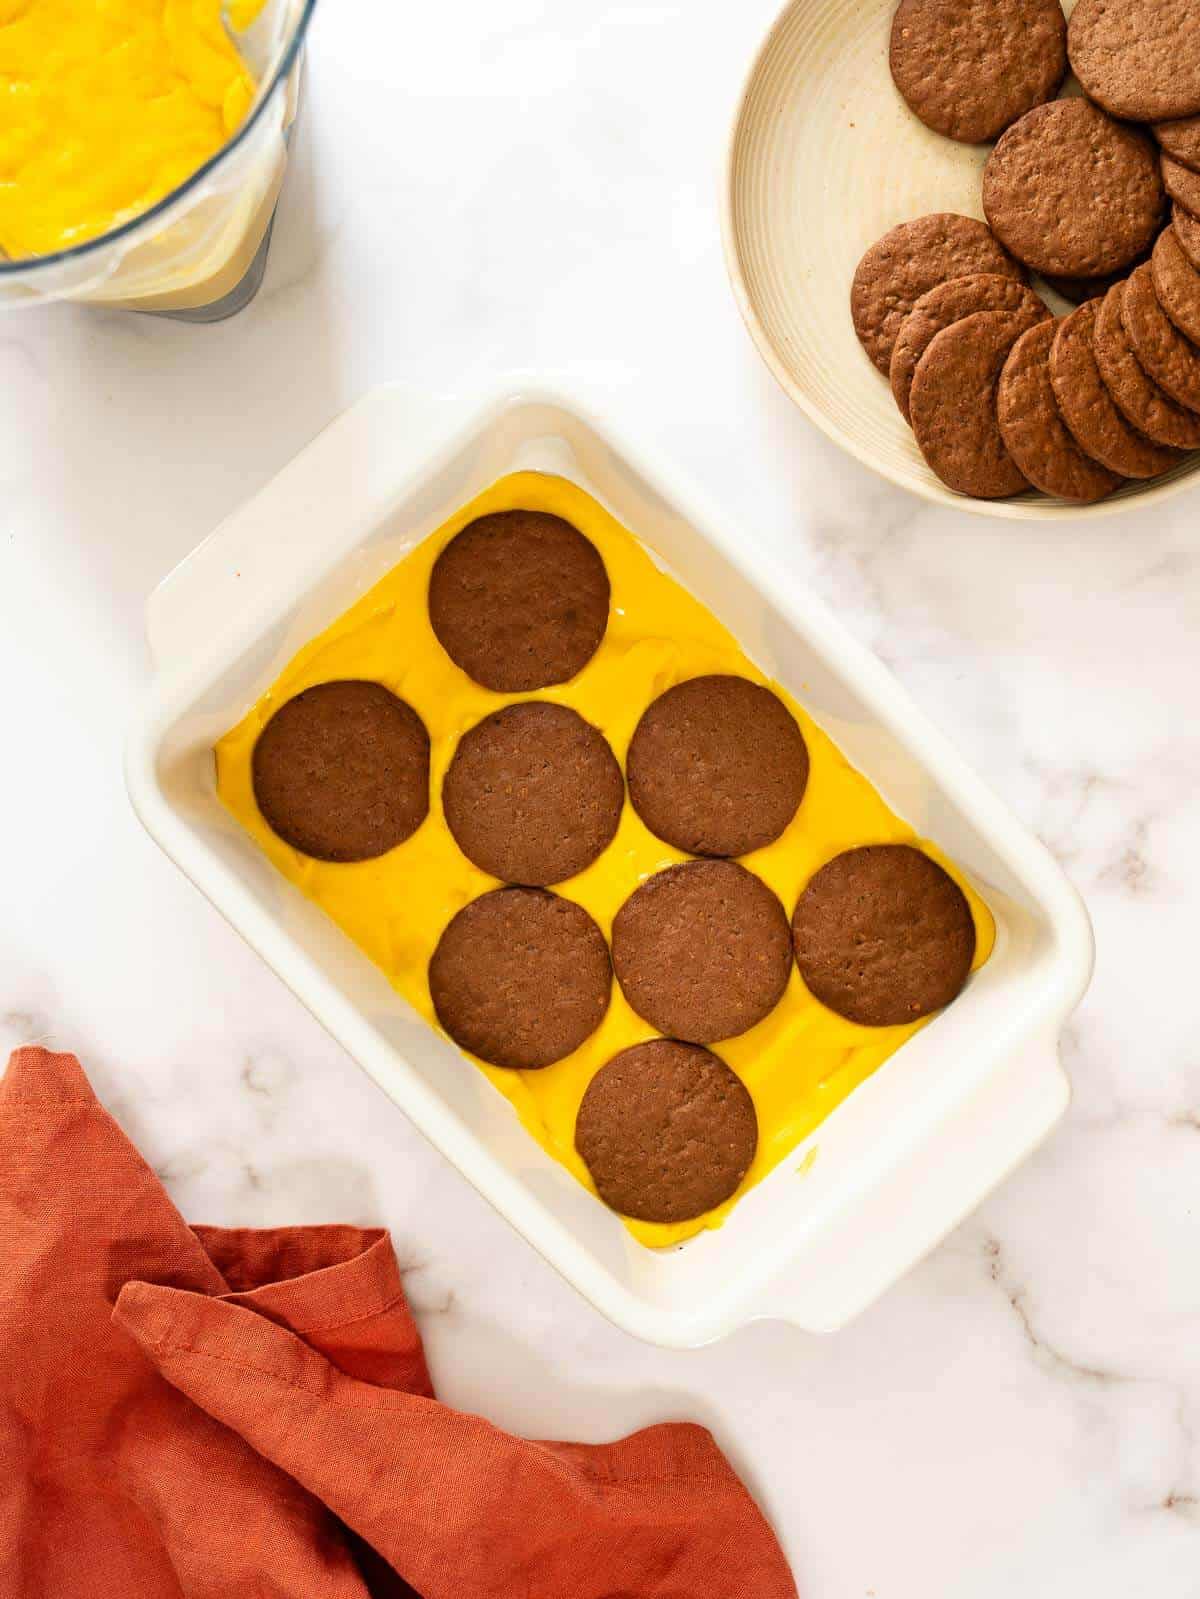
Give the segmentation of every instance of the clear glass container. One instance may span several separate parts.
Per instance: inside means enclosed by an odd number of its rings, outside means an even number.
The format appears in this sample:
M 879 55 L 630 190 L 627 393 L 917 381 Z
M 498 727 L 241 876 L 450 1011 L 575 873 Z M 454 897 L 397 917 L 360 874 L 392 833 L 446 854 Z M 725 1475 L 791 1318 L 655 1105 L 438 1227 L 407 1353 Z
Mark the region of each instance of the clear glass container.
M 266 0 L 252 23 L 234 37 L 259 86 L 251 109 L 233 137 L 186 181 L 145 212 L 98 237 L 63 251 L 19 260 L 0 259 L 0 304 L 7 306 L 65 299 L 165 315 L 188 321 L 211 322 L 233 315 L 254 297 L 265 270 L 275 206 L 286 171 L 288 138 L 298 107 L 304 41 L 316 0 Z

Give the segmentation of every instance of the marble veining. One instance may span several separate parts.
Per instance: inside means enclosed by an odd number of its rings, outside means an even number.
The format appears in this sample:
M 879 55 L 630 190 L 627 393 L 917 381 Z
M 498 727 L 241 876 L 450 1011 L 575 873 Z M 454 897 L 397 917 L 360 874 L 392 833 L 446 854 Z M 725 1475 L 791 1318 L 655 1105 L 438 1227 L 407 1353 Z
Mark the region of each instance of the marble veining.
M 706 9 L 678 0 L 607 6 L 572 0 L 410 9 L 324 0 L 313 28 L 306 96 L 264 291 L 243 317 L 211 329 L 65 307 L 8 315 L 0 328 L 0 656 L 9 757 L 0 794 L 6 857 L 0 926 L 0 1050 L 33 1038 L 73 1050 L 189 1220 L 245 1225 L 340 1221 L 390 1227 L 443 1397 L 531 1436 L 607 1437 L 665 1416 L 708 1424 L 779 1529 L 806 1599 L 1200 1599 L 1200 1038 L 1193 1003 L 1200 898 L 1200 544 L 1197 494 L 1081 528 L 992 523 L 906 498 L 844 457 L 789 406 L 755 356 L 727 290 L 716 221 L 718 164 L 742 75 L 777 0 Z M 501 371 L 548 375 L 623 411 L 626 426 L 675 458 L 799 583 L 818 591 L 1052 849 L 1087 899 L 1098 931 L 1098 976 L 1062 1043 L 1075 1101 L 1060 1131 L 902 1283 L 839 1336 L 821 1341 L 764 1321 L 709 1349 L 681 1354 L 639 1346 L 604 1323 L 438 1157 L 144 837 L 122 793 L 121 738 L 151 671 L 141 629 L 145 595 L 202 537 L 371 383 L 400 378 L 417 390 L 464 389 Z

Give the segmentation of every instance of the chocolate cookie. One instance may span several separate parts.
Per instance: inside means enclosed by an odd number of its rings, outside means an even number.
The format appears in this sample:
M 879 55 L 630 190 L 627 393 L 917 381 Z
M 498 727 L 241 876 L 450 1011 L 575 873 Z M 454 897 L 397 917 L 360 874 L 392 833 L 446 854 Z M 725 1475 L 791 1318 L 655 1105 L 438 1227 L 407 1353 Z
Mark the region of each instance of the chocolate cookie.
M 1176 204 L 1172 211 L 1172 223 L 1178 242 L 1186 257 L 1196 269 L 1200 271 L 1200 217 L 1194 216 Z
M 1155 124 L 1152 130 L 1163 150 L 1177 161 L 1200 172 L 1200 116 Z
M 1160 163 L 1164 186 L 1167 194 L 1173 202 L 1194 215 L 1200 214 L 1200 174 L 1164 153 Z
M 1112 289 L 1101 304 L 1093 334 L 1093 348 L 1103 381 L 1118 408 L 1135 428 L 1157 444 L 1184 450 L 1200 448 L 1200 416 L 1176 404 L 1145 371 L 1135 353 L 1124 324 L 1123 304 L 1127 283 L 1121 282 Z
M 423 722 L 412 708 L 379 683 L 347 679 L 314 686 L 293 697 L 276 712 L 259 735 L 252 754 L 252 779 L 257 806 L 271 829 L 289 845 L 317 860 L 346 863 L 379 857 L 414 834 L 428 812 L 430 741 Z
M 1055 96 L 1067 72 L 1066 24 L 1059 0 L 901 0 L 892 23 L 889 66 L 897 88 L 917 117 L 932 129 L 958 141 L 974 143 L 989 142 L 1025 112 Z
M 968 315 L 985 311 L 1009 311 L 1023 314 L 1029 327 L 1051 314 L 1035 292 L 1019 281 L 1002 275 L 987 273 L 961 277 L 939 285 L 921 297 L 903 323 L 893 351 L 890 368 L 890 379 L 893 395 L 905 419 L 910 420 L 910 397 L 912 382 L 921 357 L 939 331 Z
M 1086 303 L 1059 323 L 1050 356 L 1050 374 L 1056 400 L 1064 422 L 1087 455 L 1124 478 L 1147 479 L 1169 470 L 1184 458 L 1180 452 L 1155 444 L 1129 424 L 1115 404 L 1101 375 L 1092 343 L 1100 302 Z
M 1029 325 L 1018 312 L 981 312 L 957 321 L 937 334 L 920 360 L 911 390 L 911 420 L 916 440 L 930 468 L 953 490 L 980 498 L 998 498 L 1022 492 L 1029 485 L 1009 454 L 1001 436 L 996 413 L 996 387 L 1009 350 Z
M 602 559 L 593 545 L 564 519 L 543 512 L 512 510 L 480 517 L 459 532 L 439 555 L 430 577 L 429 616 L 438 639 L 456 664 L 483 687 L 505 694 L 535 690 L 570 679 L 588 663 L 604 637 L 609 610 L 610 584 Z
M 1175 229 L 1171 225 L 1159 236 L 1152 260 L 1152 282 L 1157 299 L 1171 321 L 1193 344 L 1200 345 L 1200 275 L 1182 250 Z
M 1165 200 L 1154 147 L 1142 133 L 1121 125 L 1083 99 L 1066 99 L 1036 108 L 1008 130 L 994 147 L 983 173 L 983 208 L 994 233 L 1015 256 L 1042 273 L 1071 277 L 1096 277 L 1127 265 L 1149 246 L 1160 224 Z
M 626 763 L 631 803 L 648 828 L 658 837 L 689 853 L 718 857 L 742 855 L 776 840 L 792 820 L 806 788 L 809 765 L 808 751 L 797 723 L 779 698 L 767 688 L 735 675 L 708 675 L 688 680 L 662 693 L 643 714 L 631 740 Z
M 1115 116 L 1142 122 L 1188 117 L 1200 112 L 1200 39 L 1194 0 L 1078 0 L 1069 22 L 1068 41 L 1069 62 L 1087 94 Z
M 788 980 L 790 962 L 787 918 L 781 903 L 760 879 L 732 861 L 704 860 L 670 867 L 649 878 L 626 900 L 613 921 L 613 965 L 626 998 L 636 1012 L 659 1031 L 692 1042 L 709 1043 L 743 1033 L 767 1016 L 782 997 Z
M 936 285 L 953 278 L 976 273 L 996 273 L 1022 280 L 1022 269 L 996 241 L 984 223 L 955 213 L 935 213 L 894 227 L 865 254 L 856 270 L 851 291 L 851 309 L 856 333 L 875 365 L 888 376 L 893 348 L 903 322 L 919 298 Z
M 523 887 L 494 890 L 475 899 L 456 914 L 442 934 L 428 967 L 430 992 L 440 1024 L 459 1046 L 493 1065 L 515 1069 L 541 1069 L 562 1059 L 581 1046 L 603 1020 L 611 994 L 611 966 L 607 947 L 597 924 L 579 904 L 541 890 Z
M 802 893 L 792 921 L 797 965 L 808 989 L 824 1005 L 852 1021 L 871 1027 L 910 1023 L 951 1003 L 965 984 L 975 953 L 975 928 L 965 896 L 946 872 L 919 849 L 904 845 L 873 845 L 847 850 L 819 870 Z
M 1133 274 L 1125 286 L 1121 318 L 1138 359 L 1149 376 L 1180 405 L 1200 414 L 1200 351 L 1172 323 L 1159 303 L 1154 287 L 1152 265 L 1145 265 Z
M 464 854 L 483 871 L 510 883 L 540 886 L 560 882 L 581 872 L 605 850 L 616 832 L 624 800 L 624 785 L 619 765 L 601 733 L 568 707 L 535 701 L 512 705 L 483 719 L 460 740 L 446 775 L 442 793 L 446 822 Z
M 1027 479 L 1045 493 L 1081 503 L 1090 503 L 1108 496 L 1123 480 L 1084 453 L 1059 414 L 1050 375 L 1050 355 L 1058 326 L 1053 322 L 1045 322 L 1025 332 L 1012 348 L 1001 374 L 997 398 L 997 412 L 1001 433 L 1010 454 Z
M 619 1213 L 641 1220 L 666 1223 L 690 1220 L 720 1205 L 736 1191 L 754 1158 L 758 1139 L 757 1117 L 751 1097 L 739 1078 L 707 1048 L 660 1038 L 619 1052 L 593 1077 L 583 1097 L 576 1121 L 575 1144 L 605 1204 Z

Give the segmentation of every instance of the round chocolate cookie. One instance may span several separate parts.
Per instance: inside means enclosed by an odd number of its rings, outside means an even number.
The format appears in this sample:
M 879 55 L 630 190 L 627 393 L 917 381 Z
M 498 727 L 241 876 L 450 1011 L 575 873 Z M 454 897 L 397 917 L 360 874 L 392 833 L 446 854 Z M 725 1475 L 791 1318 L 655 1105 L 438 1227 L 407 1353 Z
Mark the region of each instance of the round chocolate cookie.
M 1066 23 L 1059 0 L 901 0 L 893 20 L 890 47 L 890 72 L 903 98 L 921 121 L 936 131 L 963 143 L 989 142 L 1027 111 L 1055 96 L 1067 72 Z
M 740 1079 L 715 1055 L 698 1045 L 661 1038 L 630 1047 L 613 1057 L 592 1079 L 580 1104 L 574 1142 L 606 1206 L 638 1220 L 668 1223 L 690 1220 L 720 1205 L 735 1192 L 753 1161 L 758 1139 L 757 1117 L 751 1097 Z
M 486 717 L 461 738 L 444 780 L 442 795 L 446 822 L 464 854 L 482 870 L 509 883 L 543 886 L 568 879 L 588 867 L 610 843 L 618 826 L 624 798 L 624 785 L 619 765 L 602 734 L 570 708 L 534 700 L 513 705 Z
M 517 1069 L 542 1069 L 574 1052 L 597 1029 L 607 1010 L 611 989 L 611 965 L 603 934 L 586 911 L 574 902 L 535 888 L 496 889 L 475 899 L 456 914 L 444 930 L 428 966 L 430 992 L 440 1024 L 461 1048 L 496 1066 Z
M 1178 330 L 1165 313 L 1155 293 L 1152 265 L 1145 265 L 1137 270 L 1126 283 L 1122 305 L 1122 319 L 1135 353 L 1146 372 L 1176 403 L 1200 414 L 1200 350 Z
M 1159 236 L 1152 260 L 1152 278 L 1156 297 L 1173 324 L 1195 345 L 1200 345 L 1200 275 L 1182 250 L 1175 229 L 1171 225 Z
M 1014 345 L 1002 371 L 997 394 L 997 412 L 1001 433 L 1010 454 L 1028 480 L 1045 493 L 1080 503 L 1090 503 L 1105 497 L 1118 487 L 1122 479 L 1084 453 L 1061 417 L 1050 377 L 1050 355 L 1058 324 L 1047 321 L 1027 331 Z
M 1116 406 L 1101 375 L 1092 343 L 1100 302 L 1088 302 L 1058 324 L 1050 359 L 1050 375 L 1056 401 L 1063 419 L 1086 454 L 1123 478 L 1148 479 L 1169 470 L 1183 458 L 1180 452 L 1156 444 L 1132 427 Z
M 1121 125 L 1082 98 L 1055 101 L 1031 111 L 1004 134 L 991 153 L 983 175 L 983 208 L 993 231 L 1015 256 L 1040 272 L 1069 277 L 1096 277 L 1127 265 L 1149 246 L 1160 224 L 1165 202 L 1155 149 L 1142 133 Z
M 1196 269 L 1200 272 L 1200 217 L 1194 216 L 1176 204 L 1172 211 L 1172 223 L 1179 245 L 1187 258 Z
M 1195 215 L 1200 214 L 1200 173 L 1164 154 L 1161 158 L 1161 171 L 1166 193 L 1175 204 Z
M 1117 406 L 1133 427 L 1157 444 L 1185 451 L 1200 448 L 1200 416 L 1176 404 L 1145 371 L 1135 353 L 1124 324 L 1123 304 L 1128 282 L 1116 284 L 1104 299 L 1097 315 L 1093 336 L 1093 348 L 1103 381 Z
M 731 675 L 709 675 L 688 680 L 662 693 L 642 715 L 630 743 L 626 763 L 631 803 L 653 834 L 689 854 L 724 857 L 742 855 L 776 840 L 792 820 L 805 791 L 809 767 L 807 747 L 796 721 L 774 692 L 747 679 Z
M 980 498 L 1000 498 L 1018 493 L 1030 486 L 1003 444 L 996 413 L 996 392 L 1000 374 L 1011 347 L 1027 328 L 1027 319 L 1013 312 L 980 312 L 957 321 L 936 335 L 919 362 L 911 391 L 911 420 L 916 440 L 929 466 L 943 482 L 958 492 Z
M 613 921 L 613 965 L 627 1001 L 642 1018 L 663 1033 L 697 1043 L 709 1043 L 743 1033 L 767 1016 L 783 995 L 789 977 L 790 956 L 786 913 L 776 897 L 760 879 L 732 861 L 705 859 L 670 867 L 649 878 L 626 900 Z
M 808 990 L 823 1004 L 849 1020 L 868 1026 L 886 1026 L 912 1022 L 951 1003 L 965 984 L 975 953 L 975 928 L 967 900 L 950 875 L 920 850 L 906 845 L 874 845 L 844 851 L 817 872 L 802 893 L 792 921 L 797 964 Z
M 1069 22 L 1068 39 L 1069 62 L 1087 94 L 1115 116 L 1142 122 L 1188 117 L 1200 112 L 1200 30 L 1197 26 L 1195 0 L 1078 0 Z
M 1028 327 L 1052 314 L 1033 290 L 1017 280 L 998 274 L 986 273 L 957 278 L 939 285 L 920 298 L 904 322 L 894 348 L 890 368 L 890 379 L 893 395 L 902 414 L 909 420 L 911 387 L 919 361 L 937 333 L 953 323 L 971 314 L 987 311 L 1011 311 L 1025 316 Z
M 428 813 L 430 741 L 419 715 L 382 685 L 371 681 L 345 680 L 316 685 L 288 700 L 271 718 L 258 737 L 252 756 L 252 778 L 256 802 L 269 827 L 284 841 L 307 856 L 329 862 L 350 863 L 380 856 L 412 836 Z
M 514 510 L 484 515 L 461 530 L 438 556 L 429 581 L 429 615 L 435 634 L 454 662 L 483 687 L 505 694 L 535 690 L 570 679 L 590 661 L 605 635 L 610 601 L 610 584 L 602 559 L 592 543 L 561 517 L 537 511 Z
M 1152 130 L 1162 149 L 1177 161 L 1194 170 L 1200 171 L 1200 116 L 1155 124 Z
M 935 286 L 952 278 L 977 273 L 996 273 L 1022 280 L 1023 270 L 998 243 L 984 223 L 955 213 L 934 213 L 894 227 L 865 253 L 856 271 L 851 289 L 851 310 L 856 333 L 874 364 L 888 376 L 893 348 L 903 322 L 919 298 Z

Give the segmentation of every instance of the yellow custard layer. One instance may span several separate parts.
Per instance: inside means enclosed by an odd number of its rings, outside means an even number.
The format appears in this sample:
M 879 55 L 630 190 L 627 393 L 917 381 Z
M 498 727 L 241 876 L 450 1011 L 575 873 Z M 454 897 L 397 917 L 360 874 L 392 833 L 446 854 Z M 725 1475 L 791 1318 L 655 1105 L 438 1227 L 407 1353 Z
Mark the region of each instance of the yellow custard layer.
M 0 250 L 14 259 L 56 252 L 97 236 L 143 212 L 175 189 L 220 149 L 244 119 L 256 89 L 252 77 L 221 23 L 221 0 L 0 0 Z M 237 20 L 244 22 L 257 6 L 244 0 Z
M 637 721 L 652 699 L 678 682 L 708 673 L 738 674 L 773 687 L 802 727 L 812 761 L 807 789 L 795 819 L 775 843 L 744 858 L 743 864 L 770 884 L 789 915 L 814 870 L 848 846 L 915 840 L 915 836 L 788 693 L 764 676 L 705 607 L 656 566 L 636 539 L 581 489 L 560 478 L 524 472 L 499 481 L 420 544 L 338 620 L 298 653 L 250 713 L 216 745 L 218 789 L 223 802 L 281 872 L 327 912 L 384 972 L 409 1003 L 436 1028 L 427 979 L 427 964 L 445 925 L 463 905 L 497 884 L 463 857 L 443 820 L 441 785 L 458 740 L 473 724 L 502 705 L 536 697 L 570 706 L 603 732 L 622 765 Z M 606 564 L 613 594 L 607 635 L 593 659 L 573 680 L 535 695 L 497 695 L 474 684 L 444 653 L 429 624 L 426 600 L 430 571 L 440 551 L 465 524 L 484 514 L 516 507 L 549 512 L 567 519 L 595 544 Z M 431 738 L 431 814 L 411 838 L 379 860 L 350 865 L 321 863 L 302 856 L 272 833 L 256 807 L 250 760 L 258 734 L 279 706 L 309 686 L 344 677 L 381 681 L 420 713 Z M 665 1247 L 721 1222 L 740 1195 L 769 1172 L 923 1023 L 871 1030 L 842 1019 L 811 998 L 793 965 L 788 991 L 774 1012 L 750 1032 L 713 1048 L 744 1080 L 756 1104 L 760 1134 L 756 1158 L 738 1194 L 708 1215 L 680 1224 L 625 1223 L 648 1246 Z M 611 1005 L 601 1026 L 577 1052 L 541 1072 L 513 1072 L 476 1062 L 514 1106 L 528 1131 L 587 1187 L 595 1191 L 573 1144 L 577 1110 L 591 1076 L 618 1051 L 657 1035 L 633 1012 L 614 981 Z M 652 836 L 627 802 L 614 842 L 590 868 L 554 890 L 582 904 L 609 938 L 614 914 L 641 880 L 686 856 Z M 992 916 L 961 872 L 925 840 L 921 844 L 965 890 L 977 931 L 976 968 L 988 958 L 995 938 Z

